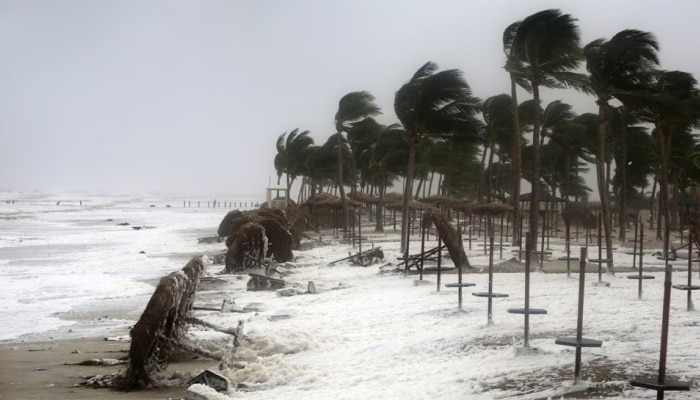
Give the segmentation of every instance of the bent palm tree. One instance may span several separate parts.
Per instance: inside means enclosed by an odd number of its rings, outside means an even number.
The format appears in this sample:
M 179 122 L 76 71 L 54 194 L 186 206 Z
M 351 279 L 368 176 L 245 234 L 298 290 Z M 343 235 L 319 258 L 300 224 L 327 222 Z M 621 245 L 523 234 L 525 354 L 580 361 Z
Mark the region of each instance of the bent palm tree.
M 395 96 L 394 108 L 397 116 L 406 131 L 409 147 L 407 171 L 403 202 L 401 238 L 401 249 L 407 257 L 408 249 L 408 206 L 412 193 L 412 184 L 414 176 L 416 149 L 423 141 L 430 137 L 445 138 L 455 135 L 465 136 L 476 139 L 482 136 L 482 123 L 475 117 L 479 109 L 479 99 L 473 96 L 471 89 L 463 77 L 461 71 L 454 69 L 437 72 L 438 66 L 432 62 L 428 62 L 419 69 L 410 80 L 399 89 Z
M 366 91 L 355 91 L 347 94 L 340 99 L 339 106 L 334 119 L 337 136 L 337 155 L 338 159 L 337 182 L 342 202 L 342 207 L 346 229 L 350 224 L 347 201 L 344 188 L 342 148 L 345 146 L 343 132 L 347 132 L 353 125 L 370 117 L 380 114 L 380 109 L 374 102 L 375 98 L 372 94 Z
M 649 33 L 636 30 L 623 30 L 608 41 L 597 39 L 585 46 L 584 51 L 587 69 L 590 74 L 588 79 L 591 91 L 595 94 L 598 107 L 598 123 L 597 138 L 598 142 L 597 169 L 597 176 L 606 240 L 606 257 L 610 260 L 608 264 L 610 273 L 614 274 L 614 265 L 612 261 L 612 221 L 610 213 L 608 194 L 608 182 L 606 178 L 604 163 L 606 153 L 606 110 L 609 101 L 613 98 L 624 99 L 648 84 L 650 73 L 658 64 L 658 45 L 653 35 Z
M 279 185 L 282 174 L 286 174 L 286 189 L 287 202 L 289 202 L 291 184 L 301 172 L 303 167 L 303 158 L 301 158 L 304 154 L 306 149 L 314 143 L 313 138 L 309 137 L 310 132 L 308 130 L 300 133 L 298 128 L 288 133 L 286 132 L 279 136 L 276 144 L 277 154 L 274 159 L 274 165 L 277 172 Z
M 533 14 L 518 24 L 511 41 L 511 51 L 513 62 L 507 66 L 507 70 L 530 84 L 524 88 L 531 89 L 536 109 L 540 103 L 540 87 L 561 88 L 569 87 L 582 88 L 583 76 L 571 71 L 577 68 L 582 58 L 579 46 L 579 31 L 574 18 L 555 9 L 550 9 Z M 533 129 L 533 162 L 532 195 L 529 216 L 529 227 L 531 241 L 537 237 L 541 163 L 540 158 L 540 141 L 541 115 L 535 111 Z M 526 265 L 531 257 L 526 254 Z M 531 243 L 530 250 L 535 247 Z

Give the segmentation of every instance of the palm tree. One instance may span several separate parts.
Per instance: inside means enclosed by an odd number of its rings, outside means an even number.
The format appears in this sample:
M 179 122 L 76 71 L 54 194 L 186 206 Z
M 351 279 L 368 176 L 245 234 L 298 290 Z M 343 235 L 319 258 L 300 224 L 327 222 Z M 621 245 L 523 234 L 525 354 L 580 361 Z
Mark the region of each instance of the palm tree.
M 579 45 L 579 31 L 574 18 L 554 8 L 536 13 L 513 25 L 507 31 L 504 41 L 509 43 L 509 59 L 505 69 L 517 78 L 516 82 L 528 82 L 522 88 L 531 90 L 535 105 L 540 105 L 540 87 L 559 88 L 571 87 L 579 89 L 583 87 L 583 77 L 579 74 L 571 71 L 577 69 L 582 57 Z M 530 242 L 526 249 L 526 270 L 529 270 L 531 254 L 537 234 L 539 203 L 541 162 L 540 157 L 541 114 L 535 111 L 533 129 L 533 167 L 532 186 L 529 218 Z
M 362 172 L 358 165 L 358 160 L 364 152 L 368 152 L 375 143 L 384 127 L 371 117 L 353 123 L 347 131 L 347 140 L 350 152 L 350 163 L 349 167 L 351 184 L 351 194 L 354 195 L 357 191 L 358 172 Z
M 471 89 L 463 77 L 461 71 L 454 69 L 437 72 L 438 66 L 432 62 L 428 62 L 419 69 L 410 80 L 396 92 L 394 107 L 397 116 L 406 131 L 409 147 L 408 162 L 402 210 L 401 249 L 406 257 L 408 250 L 408 206 L 412 191 L 412 182 L 414 177 L 416 148 L 428 137 L 440 137 L 445 138 L 455 135 L 477 138 L 481 136 L 481 123 L 475 116 L 479 110 L 479 99 L 473 96 Z
M 377 187 L 379 202 L 377 207 L 375 232 L 383 232 L 383 221 L 384 197 L 386 190 L 397 178 L 404 171 L 408 154 L 408 145 L 405 132 L 399 124 L 394 124 L 384 127 L 375 143 L 366 155 L 369 157 L 368 168 L 368 180 Z
M 512 146 L 512 138 L 514 134 L 514 120 L 511 95 L 501 94 L 486 99 L 483 103 L 482 110 L 483 116 L 486 126 L 486 141 L 487 145 L 490 150 L 488 165 L 485 169 L 484 176 L 488 170 L 487 189 L 487 202 L 493 201 L 493 176 L 492 169 L 494 154 L 498 151 L 499 160 L 503 161 L 505 153 L 513 154 L 513 151 L 508 151 Z
M 277 172 L 279 185 L 282 174 L 286 174 L 286 189 L 287 202 L 289 202 L 291 185 L 298 175 L 299 176 L 303 166 L 303 157 L 305 149 L 314 144 L 313 138 L 309 137 L 310 131 L 304 131 L 300 133 L 298 128 L 290 132 L 286 132 L 279 136 L 276 144 L 277 154 L 274 159 L 274 165 Z
M 614 274 L 614 268 L 612 248 L 612 225 L 608 194 L 608 181 L 606 175 L 604 163 L 606 152 L 606 110 L 609 101 L 613 98 L 624 99 L 643 88 L 648 82 L 649 72 L 658 65 L 658 45 L 654 37 L 651 33 L 636 30 L 623 30 L 608 41 L 597 39 L 585 46 L 584 53 L 589 79 L 590 91 L 595 95 L 598 106 L 598 128 L 597 133 L 598 147 L 597 176 L 606 240 L 606 259 L 611 260 L 608 264 L 610 273 Z
M 337 173 L 337 182 L 342 202 L 342 206 L 346 230 L 350 224 L 347 201 L 344 188 L 342 148 L 345 146 L 343 132 L 347 132 L 351 129 L 353 125 L 373 116 L 380 114 L 380 108 L 374 103 L 375 99 L 373 95 L 366 91 L 355 91 L 347 94 L 340 99 L 339 106 L 334 119 L 337 138 L 337 150 L 338 164 Z
M 518 53 L 515 48 L 515 37 L 520 27 L 521 21 L 517 21 L 506 28 L 503 34 L 503 48 L 506 58 L 505 70 L 509 73 L 511 92 L 513 123 L 512 153 L 513 173 L 513 187 L 511 195 L 512 202 L 514 223 L 512 241 L 513 246 L 519 241 L 523 234 L 516 227 L 521 226 L 515 221 L 520 221 L 520 203 L 519 198 L 521 189 L 522 169 L 522 156 L 521 129 L 519 107 L 517 92 L 517 86 L 521 86 L 530 92 L 529 82 L 521 75 L 516 73 L 521 67 L 522 62 L 518 57 Z
M 661 71 L 655 74 L 655 81 L 648 94 L 642 95 L 639 104 L 638 113 L 645 121 L 653 123 L 655 128 L 653 134 L 661 163 L 659 182 L 660 188 L 660 213 L 663 217 L 665 232 L 663 239 L 665 252 L 668 248 L 668 237 L 670 230 L 670 218 L 668 202 L 668 181 L 669 161 L 672 148 L 674 134 L 678 134 L 692 127 L 697 127 L 700 120 L 700 92 L 697 81 L 692 74 L 680 71 Z

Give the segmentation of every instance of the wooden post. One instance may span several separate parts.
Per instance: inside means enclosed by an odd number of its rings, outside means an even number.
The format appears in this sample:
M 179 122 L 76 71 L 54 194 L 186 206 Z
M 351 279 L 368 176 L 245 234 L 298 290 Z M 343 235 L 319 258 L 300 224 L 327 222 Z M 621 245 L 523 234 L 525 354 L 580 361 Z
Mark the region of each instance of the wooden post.
M 643 291 L 642 287 L 643 275 L 643 247 L 644 229 L 644 225 L 640 221 L 640 226 L 639 249 L 639 271 L 638 294 L 638 299 L 642 300 L 642 295 Z

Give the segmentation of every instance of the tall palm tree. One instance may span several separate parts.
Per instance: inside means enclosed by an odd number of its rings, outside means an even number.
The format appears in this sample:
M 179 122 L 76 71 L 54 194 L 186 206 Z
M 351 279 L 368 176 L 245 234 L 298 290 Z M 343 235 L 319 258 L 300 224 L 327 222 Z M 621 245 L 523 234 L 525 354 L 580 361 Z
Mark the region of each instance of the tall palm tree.
M 508 37 L 510 56 L 509 62 L 506 66 L 507 71 L 519 78 L 519 82 L 526 81 L 525 89 L 531 89 L 535 105 L 540 105 L 540 87 L 559 88 L 571 87 L 579 89 L 583 88 L 583 78 L 581 74 L 573 72 L 578 66 L 582 58 L 579 42 L 580 38 L 579 31 L 574 18 L 555 9 L 549 9 L 534 14 L 524 19 L 509 30 Z M 530 242 L 526 252 L 526 270 L 529 270 L 531 254 L 537 234 L 539 203 L 541 162 L 540 157 L 541 114 L 535 111 L 533 129 L 533 175 L 529 218 Z
M 276 143 L 277 153 L 274 159 L 274 165 L 277 172 L 279 185 L 282 174 L 286 174 L 286 192 L 287 202 L 289 202 L 291 185 L 303 169 L 303 157 L 306 148 L 314 144 L 313 138 L 309 137 L 310 131 L 299 132 L 298 128 L 290 132 L 286 132 L 279 136 Z
M 403 202 L 401 239 L 401 249 L 407 256 L 408 248 L 408 206 L 412 191 L 412 182 L 414 177 L 416 148 L 428 137 L 446 137 L 457 135 L 478 139 L 481 135 L 481 122 L 475 117 L 479 109 L 479 99 L 473 96 L 471 89 L 459 70 L 454 69 L 437 72 L 438 66 L 432 62 L 428 62 L 419 69 L 410 80 L 396 92 L 394 106 L 397 117 L 405 129 L 409 145 L 408 163 Z
M 337 178 L 337 182 L 342 202 L 342 207 L 346 229 L 350 224 L 347 201 L 345 193 L 343 174 L 343 164 L 342 149 L 345 145 L 343 132 L 347 132 L 351 129 L 353 125 L 373 116 L 380 114 L 380 109 L 375 103 L 375 97 L 370 93 L 366 91 L 355 91 L 347 94 L 340 99 L 339 106 L 334 119 L 337 138 L 337 155 L 338 159 Z
M 590 74 L 588 78 L 591 92 L 595 95 L 598 106 L 598 128 L 597 133 L 598 147 L 597 176 L 606 240 L 606 258 L 611 260 L 608 264 L 610 273 L 614 273 L 614 268 L 612 248 L 612 223 L 609 204 L 608 191 L 608 181 L 606 176 L 604 163 L 606 152 L 606 109 L 611 98 L 625 99 L 625 94 L 630 94 L 641 90 L 648 82 L 649 73 L 658 65 L 658 45 L 654 36 L 650 33 L 636 30 L 623 30 L 607 41 L 603 39 L 597 39 L 585 46 L 584 51 L 586 62 L 586 69 Z
M 503 44 L 503 49 L 506 59 L 505 70 L 509 73 L 511 93 L 513 122 L 512 153 L 513 173 L 513 186 L 511 196 L 513 210 L 514 224 L 512 235 L 512 245 L 519 241 L 522 236 L 522 232 L 518 229 L 519 225 L 516 221 L 520 221 L 520 197 L 522 173 L 522 143 L 521 124 L 518 99 L 517 94 L 517 86 L 521 86 L 529 92 L 530 91 L 529 81 L 525 79 L 522 75 L 517 73 L 522 67 L 522 62 L 518 57 L 518 52 L 515 48 L 515 37 L 520 27 L 521 21 L 517 21 L 508 26 L 504 31 L 502 40 Z

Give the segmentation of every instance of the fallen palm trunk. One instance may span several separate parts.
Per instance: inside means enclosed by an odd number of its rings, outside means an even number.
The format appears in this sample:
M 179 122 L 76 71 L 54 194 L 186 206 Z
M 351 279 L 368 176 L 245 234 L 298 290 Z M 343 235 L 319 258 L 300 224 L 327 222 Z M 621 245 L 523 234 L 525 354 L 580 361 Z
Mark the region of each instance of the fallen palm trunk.
M 161 279 L 144 311 L 139 320 L 131 330 L 130 335 L 132 340 L 129 352 L 129 363 L 124 373 L 115 383 L 116 387 L 123 390 L 131 390 L 144 388 L 154 383 L 153 374 L 163 369 L 167 364 L 170 353 L 173 349 L 171 344 L 180 342 L 185 330 L 188 312 L 191 310 L 197 286 L 204 269 L 202 262 L 198 256 L 189 261 L 181 271 L 174 272 Z
M 437 208 L 433 208 L 430 213 L 430 216 L 437 229 L 442 240 L 447 248 L 449 255 L 456 267 L 461 268 L 466 268 L 471 269 L 463 244 L 460 232 L 457 229 L 450 225 L 446 218 L 442 216 Z

